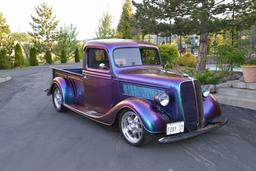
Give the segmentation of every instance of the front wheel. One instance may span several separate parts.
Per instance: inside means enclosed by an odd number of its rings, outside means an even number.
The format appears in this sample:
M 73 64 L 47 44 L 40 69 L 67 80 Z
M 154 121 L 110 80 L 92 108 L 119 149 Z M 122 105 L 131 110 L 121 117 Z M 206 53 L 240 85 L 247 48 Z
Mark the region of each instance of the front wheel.
M 53 103 L 55 108 L 58 112 L 62 112 L 65 111 L 66 108 L 63 106 L 63 97 L 61 91 L 57 85 L 54 85 L 53 89 L 52 98 Z
M 134 146 L 140 146 L 146 143 L 150 140 L 152 139 L 152 135 L 151 135 L 145 130 L 142 122 L 138 115 L 134 112 L 130 110 L 127 110 L 122 113 L 121 114 L 119 118 L 119 128 L 125 140 L 130 144 Z

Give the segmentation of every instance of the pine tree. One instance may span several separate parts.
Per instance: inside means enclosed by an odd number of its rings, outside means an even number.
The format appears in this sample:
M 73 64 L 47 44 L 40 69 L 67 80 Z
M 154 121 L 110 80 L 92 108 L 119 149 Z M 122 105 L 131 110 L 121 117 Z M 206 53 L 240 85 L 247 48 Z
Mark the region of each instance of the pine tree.
M 76 48 L 75 53 L 75 60 L 76 64 L 78 62 L 80 62 L 80 55 L 79 48 Z
M 52 64 L 52 55 L 50 51 L 48 49 L 45 54 L 46 63 L 48 64 Z
M 110 14 L 106 13 L 105 13 L 100 21 L 99 25 L 98 30 L 96 33 L 96 34 L 97 39 L 103 39 L 110 38 L 114 37 L 115 32 L 114 29 L 111 28 L 112 22 L 112 18 Z
M 200 42 L 196 68 L 199 70 L 204 70 L 206 67 L 206 59 L 208 52 L 208 46 L 209 34 L 228 29 L 235 26 L 236 29 L 244 28 L 244 26 L 248 27 L 254 20 L 255 23 L 255 6 L 251 5 L 255 3 L 255 0 L 234 0 L 230 1 L 218 0 L 207 0 L 191 1 L 169 0 L 154 1 L 150 0 L 143 0 L 142 3 L 134 3 L 137 8 L 137 13 L 146 14 L 143 21 L 145 22 L 149 16 L 154 16 L 156 20 L 161 24 L 168 24 L 170 29 L 166 29 L 167 33 L 171 31 L 174 34 L 184 35 L 192 32 L 200 35 Z M 158 27 L 156 26 L 151 24 L 151 27 Z
M 5 49 L 0 49 L 0 69 L 8 69 L 9 68 L 9 64 L 7 56 L 7 50 Z
M 63 49 L 61 52 L 61 57 L 60 55 L 61 61 L 61 63 L 67 63 L 67 55 L 65 50 Z
M 20 67 L 24 66 L 24 56 L 22 50 L 22 48 L 18 42 L 15 46 L 15 67 Z
M 50 50 L 51 51 L 53 47 L 53 43 L 56 39 L 56 30 L 59 21 L 56 20 L 56 16 L 54 15 L 51 7 L 49 7 L 45 2 L 35 8 L 36 14 L 36 16 L 31 16 L 32 20 L 32 22 L 30 22 L 31 28 L 32 26 L 33 31 L 34 32 L 30 33 L 33 38 L 33 40 L 38 51 L 41 52 L 45 52 L 48 50 Z
M 38 66 L 37 53 L 36 48 L 35 47 L 31 47 L 29 50 L 29 54 L 30 56 L 29 61 L 31 66 Z
M 121 37 L 125 39 L 131 39 L 132 37 L 132 22 L 133 18 L 132 7 L 132 1 L 130 0 L 126 0 L 123 6 L 122 13 L 117 29 L 118 35 L 119 33 Z

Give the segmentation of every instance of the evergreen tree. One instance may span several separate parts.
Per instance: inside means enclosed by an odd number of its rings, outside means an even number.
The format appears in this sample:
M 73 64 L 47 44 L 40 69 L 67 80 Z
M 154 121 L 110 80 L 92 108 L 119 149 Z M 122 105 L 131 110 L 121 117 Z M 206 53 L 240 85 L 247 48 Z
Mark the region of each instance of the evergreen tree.
M 66 50 L 63 49 L 61 52 L 61 57 L 60 55 L 61 61 L 61 63 L 67 63 L 67 57 Z
M 236 26 L 239 22 L 232 22 L 232 17 L 234 21 L 239 21 L 234 19 L 240 18 L 242 22 L 243 21 L 250 25 L 250 20 L 254 21 L 251 16 L 255 17 L 255 8 L 252 7 L 253 1 L 255 4 L 255 0 L 235 0 L 231 1 L 215 0 L 185 1 L 175 0 L 158 0 L 154 1 L 150 0 L 143 0 L 143 3 L 134 3 L 136 7 L 140 6 L 140 8 L 137 8 L 137 13 L 143 10 L 146 10 L 142 13 L 149 15 L 150 14 L 154 16 L 156 20 L 160 22 L 159 24 L 169 24 L 171 32 L 175 34 L 186 34 L 192 31 L 193 32 L 200 35 L 200 44 L 198 56 L 197 61 L 197 70 L 204 70 L 206 66 L 206 60 L 208 49 L 208 45 L 209 33 L 212 33 L 227 29 L 235 23 Z M 234 9 L 234 1 L 240 5 L 236 5 L 236 13 L 232 12 L 232 9 Z M 239 25 L 245 25 L 244 23 Z
M 20 67 L 24 66 L 24 56 L 22 50 L 22 48 L 18 42 L 15 46 L 15 67 Z
M 117 29 L 118 35 L 119 33 L 121 37 L 125 39 L 131 39 L 132 37 L 132 26 L 133 20 L 132 5 L 132 1 L 130 0 L 126 0 L 123 6 L 122 13 Z
M 110 14 L 106 13 L 105 13 L 100 21 L 100 22 L 97 33 L 96 34 L 97 39 L 103 39 L 110 38 L 114 37 L 115 32 L 114 29 L 111 28 L 112 22 L 112 18 Z
M 80 62 L 80 55 L 79 48 L 76 48 L 75 53 L 75 60 L 76 64 L 78 62 Z
M 58 30 L 57 39 L 57 43 L 55 47 L 55 53 L 59 56 L 61 56 L 62 51 L 65 50 L 66 56 L 71 57 L 74 53 L 78 43 L 77 39 L 78 31 L 77 33 L 77 29 L 74 25 L 70 24 L 72 25 L 61 27 L 59 31 Z
M 254 0 L 232 0 L 229 5 L 229 9 L 226 12 L 231 20 L 229 29 L 231 32 L 231 41 L 232 45 L 235 45 L 235 43 L 238 38 L 238 32 L 242 30 L 250 28 L 254 23 L 255 25 L 256 11 L 256 1 Z
M 7 50 L 5 49 L 0 49 L 0 69 L 8 69 L 9 67 L 9 62 L 7 56 Z
M 56 16 L 54 15 L 51 7 L 49 7 L 45 2 L 35 8 L 36 14 L 36 16 L 31 16 L 32 20 L 32 22 L 30 22 L 31 28 L 32 26 L 33 31 L 34 32 L 30 33 L 33 38 L 33 40 L 38 51 L 41 52 L 45 52 L 48 50 L 50 50 L 51 51 L 53 46 L 53 42 L 56 41 L 56 30 L 59 21 L 56 20 Z
M 45 54 L 46 63 L 48 64 L 52 64 L 52 55 L 50 51 L 48 49 Z
M 29 61 L 31 66 L 38 66 L 37 53 L 36 48 L 35 47 L 31 47 L 29 50 L 29 57 L 30 55 Z

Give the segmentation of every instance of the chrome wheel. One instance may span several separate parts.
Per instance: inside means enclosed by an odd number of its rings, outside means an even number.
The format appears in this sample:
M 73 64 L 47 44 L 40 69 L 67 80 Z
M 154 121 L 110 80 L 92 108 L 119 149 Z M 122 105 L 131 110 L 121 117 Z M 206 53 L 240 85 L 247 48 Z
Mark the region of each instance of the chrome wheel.
M 54 90 L 54 95 L 53 93 L 54 97 L 53 96 L 55 106 L 57 109 L 61 109 L 62 103 L 63 99 L 62 101 L 62 96 L 58 87 L 57 86 Z
M 121 126 L 121 130 L 124 136 L 127 141 L 133 144 L 137 144 L 138 143 L 142 140 L 143 136 L 143 127 L 142 123 L 140 119 L 135 113 L 131 111 L 126 111 L 122 116 L 120 126 Z

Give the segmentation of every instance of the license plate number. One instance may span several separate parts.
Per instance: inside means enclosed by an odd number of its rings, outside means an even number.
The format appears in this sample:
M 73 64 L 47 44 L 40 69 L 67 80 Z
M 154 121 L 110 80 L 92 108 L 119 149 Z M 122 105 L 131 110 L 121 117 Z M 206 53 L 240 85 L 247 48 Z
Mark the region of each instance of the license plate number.
M 183 122 L 168 123 L 166 129 L 166 133 L 167 135 L 171 135 L 180 133 L 184 132 L 184 122 L 182 121 Z

